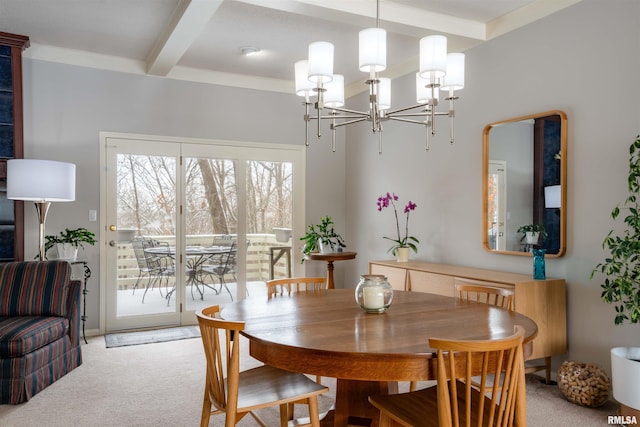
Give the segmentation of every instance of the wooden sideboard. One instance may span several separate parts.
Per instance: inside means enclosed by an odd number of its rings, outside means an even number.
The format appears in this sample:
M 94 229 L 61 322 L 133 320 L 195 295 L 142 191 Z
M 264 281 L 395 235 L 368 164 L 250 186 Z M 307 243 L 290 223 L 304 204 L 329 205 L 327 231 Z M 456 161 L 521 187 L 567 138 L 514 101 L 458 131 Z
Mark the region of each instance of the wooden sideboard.
M 455 284 L 460 281 L 482 286 L 506 288 L 514 291 L 515 311 L 533 319 L 538 326 L 538 334 L 533 343 L 532 353 L 528 360 L 542 359 L 544 363 L 537 365 L 527 365 L 527 371 L 531 372 L 545 369 L 547 384 L 551 379 L 551 356 L 565 354 L 567 349 L 566 326 L 566 285 L 564 279 L 535 280 L 529 275 L 453 265 L 442 264 L 419 261 L 400 262 L 392 261 L 369 261 L 369 274 L 384 274 L 394 289 L 430 293 L 455 297 Z

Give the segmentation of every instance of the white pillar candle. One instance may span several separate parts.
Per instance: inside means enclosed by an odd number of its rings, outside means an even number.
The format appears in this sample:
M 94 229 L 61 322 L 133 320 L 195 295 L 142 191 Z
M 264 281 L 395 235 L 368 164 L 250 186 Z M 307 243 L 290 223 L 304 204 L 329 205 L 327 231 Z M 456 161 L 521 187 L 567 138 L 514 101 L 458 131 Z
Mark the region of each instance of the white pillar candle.
M 365 308 L 370 309 L 378 309 L 384 307 L 384 290 L 382 286 L 370 286 L 364 288 L 363 293 L 363 300 Z

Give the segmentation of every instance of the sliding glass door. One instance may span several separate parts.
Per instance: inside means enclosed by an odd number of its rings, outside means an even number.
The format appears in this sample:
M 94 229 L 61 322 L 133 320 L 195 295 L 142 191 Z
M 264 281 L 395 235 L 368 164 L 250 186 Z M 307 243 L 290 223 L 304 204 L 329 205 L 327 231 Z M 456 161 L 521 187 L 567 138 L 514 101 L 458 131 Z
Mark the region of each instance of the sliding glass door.
M 304 152 L 296 147 L 202 141 L 110 136 L 105 138 L 106 181 L 106 269 L 105 303 L 107 331 L 195 323 L 194 311 L 209 305 L 226 303 L 264 292 L 264 280 L 289 274 L 295 267 L 288 257 L 276 257 L 282 253 L 291 252 L 291 238 L 276 240 L 275 230 L 293 230 L 298 216 L 303 219 Z

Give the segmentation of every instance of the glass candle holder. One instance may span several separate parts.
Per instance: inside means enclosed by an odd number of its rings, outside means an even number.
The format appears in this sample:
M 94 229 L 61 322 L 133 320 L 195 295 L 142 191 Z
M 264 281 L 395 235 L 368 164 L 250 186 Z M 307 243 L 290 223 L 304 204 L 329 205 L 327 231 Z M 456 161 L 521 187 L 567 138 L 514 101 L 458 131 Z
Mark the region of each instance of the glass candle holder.
M 355 299 L 358 305 L 364 310 L 369 313 L 384 313 L 391 305 L 393 298 L 393 289 L 387 280 L 387 277 L 383 275 L 361 275 L 360 280 L 355 290 Z

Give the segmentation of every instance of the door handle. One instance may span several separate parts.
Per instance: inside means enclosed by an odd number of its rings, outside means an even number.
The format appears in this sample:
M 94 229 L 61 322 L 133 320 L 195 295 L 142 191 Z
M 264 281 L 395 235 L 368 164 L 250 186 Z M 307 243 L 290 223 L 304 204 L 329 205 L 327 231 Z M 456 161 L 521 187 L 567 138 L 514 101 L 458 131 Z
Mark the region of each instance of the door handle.
M 114 247 L 118 244 L 117 243 L 115 240 L 110 240 L 109 242 L 109 246 Z

